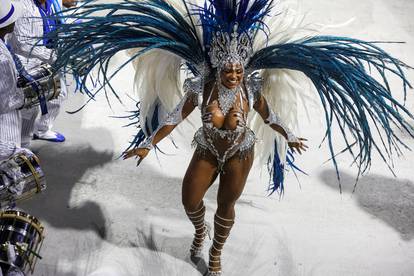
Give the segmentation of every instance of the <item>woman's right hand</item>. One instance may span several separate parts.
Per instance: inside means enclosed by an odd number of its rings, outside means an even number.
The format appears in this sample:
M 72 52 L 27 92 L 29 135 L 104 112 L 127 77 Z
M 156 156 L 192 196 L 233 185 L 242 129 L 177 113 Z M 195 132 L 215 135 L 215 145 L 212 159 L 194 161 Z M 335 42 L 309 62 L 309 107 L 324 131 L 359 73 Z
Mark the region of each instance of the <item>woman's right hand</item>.
M 203 114 L 202 117 L 202 122 L 205 124 L 211 123 L 212 121 L 212 112 L 207 112 Z
M 147 156 L 150 150 L 146 148 L 136 148 L 125 152 L 123 155 L 123 158 L 124 160 L 134 156 L 139 159 L 137 163 L 137 166 L 141 163 L 143 159 Z

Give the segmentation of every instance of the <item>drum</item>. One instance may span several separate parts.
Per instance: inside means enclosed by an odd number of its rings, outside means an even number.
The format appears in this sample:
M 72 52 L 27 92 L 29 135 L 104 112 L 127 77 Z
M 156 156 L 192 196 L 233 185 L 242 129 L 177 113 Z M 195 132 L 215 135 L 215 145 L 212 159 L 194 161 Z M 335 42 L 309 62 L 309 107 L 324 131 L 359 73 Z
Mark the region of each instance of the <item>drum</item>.
M 40 66 L 32 69 L 27 72 L 36 82 L 40 88 L 40 92 L 44 97 L 47 102 L 58 97 L 61 91 L 60 76 L 58 75 L 53 75 L 51 68 L 51 66 L 47 64 L 44 64 Z M 30 82 L 22 76 L 19 76 L 17 86 L 23 89 L 24 95 L 24 103 L 23 108 L 31 108 L 40 104 L 39 96 L 32 86 L 32 82 Z
M 20 151 L 12 156 L 8 159 L 0 163 L 0 206 L 2 207 L 11 205 L 19 201 L 25 200 L 42 191 L 46 188 L 46 182 L 44 174 L 39 164 L 39 160 L 36 155 L 35 155 L 29 151 Z
M 8 210 L 0 213 L 0 265 L 4 275 L 11 267 L 18 268 L 25 273 L 32 272 L 33 274 L 37 259 L 42 257 L 39 254 L 44 238 L 44 228 L 38 220 L 38 219 L 24 212 L 15 210 Z

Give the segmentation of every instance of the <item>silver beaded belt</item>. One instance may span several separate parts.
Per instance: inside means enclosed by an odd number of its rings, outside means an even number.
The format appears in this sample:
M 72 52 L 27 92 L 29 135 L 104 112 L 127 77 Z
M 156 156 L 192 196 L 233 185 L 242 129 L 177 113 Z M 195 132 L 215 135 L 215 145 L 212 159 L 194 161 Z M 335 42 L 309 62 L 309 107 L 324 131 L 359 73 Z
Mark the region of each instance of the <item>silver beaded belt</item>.
M 243 128 L 244 131 L 240 131 L 240 129 L 232 130 L 222 130 L 215 128 L 210 128 L 202 127 L 197 130 L 194 136 L 192 144 L 195 147 L 197 147 L 197 152 L 201 154 L 205 154 L 207 150 L 212 153 L 216 158 L 218 162 L 218 171 L 223 173 L 223 167 L 226 161 L 232 157 L 237 153 L 240 159 L 246 158 L 249 153 L 253 150 L 256 139 L 254 132 L 248 128 Z M 221 137 L 219 138 L 225 139 L 229 142 L 233 141 L 234 142 L 221 156 L 213 143 L 216 137 Z M 244 134 L 243 140 L 238 142 L 238 141 L 243 134 Z M 206 131 L 208 134 L 207 136 Z

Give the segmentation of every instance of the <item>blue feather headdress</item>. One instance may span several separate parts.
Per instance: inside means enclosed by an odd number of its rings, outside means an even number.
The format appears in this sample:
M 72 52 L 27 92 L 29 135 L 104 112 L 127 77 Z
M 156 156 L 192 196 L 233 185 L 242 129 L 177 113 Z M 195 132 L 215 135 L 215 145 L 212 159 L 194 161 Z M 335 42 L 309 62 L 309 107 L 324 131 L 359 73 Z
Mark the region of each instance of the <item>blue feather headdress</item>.
M 271 10 L 273 1 L 265 0 L 207 0 L 203 7 L 199 7 L 195 9 L 195 12 L 200 19 L 203 32 L 203 43 L 206 54 L 209 52 L 214 36 L 218 33 L 223 33 L 232 34 L 235 29 L 238 35 L 247 35 L 252 43 L 258 30 L 266 31 L 266 25 L 264 22 L 264 18 L 269 15 Z M 209 56 L 205 55 L 206 60 L 209 60 Z

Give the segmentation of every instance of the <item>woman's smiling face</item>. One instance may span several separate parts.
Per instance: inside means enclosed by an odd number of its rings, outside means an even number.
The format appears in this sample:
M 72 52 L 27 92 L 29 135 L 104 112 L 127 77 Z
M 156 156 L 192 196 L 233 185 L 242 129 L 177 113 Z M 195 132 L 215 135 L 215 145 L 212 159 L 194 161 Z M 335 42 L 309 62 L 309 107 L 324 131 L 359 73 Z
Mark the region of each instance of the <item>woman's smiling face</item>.
M 220 72 L 220 76 L 222 84 L 226 87 L 230 89 L 233 89 L 240 85 L 243 80 L 244 72 L 243 66 L 239 63 L 227 63 L 222 69 Z

